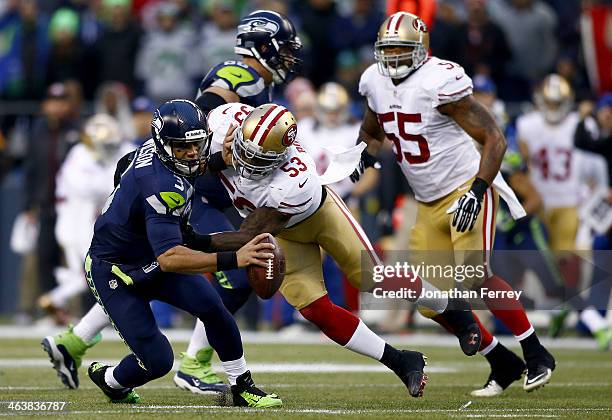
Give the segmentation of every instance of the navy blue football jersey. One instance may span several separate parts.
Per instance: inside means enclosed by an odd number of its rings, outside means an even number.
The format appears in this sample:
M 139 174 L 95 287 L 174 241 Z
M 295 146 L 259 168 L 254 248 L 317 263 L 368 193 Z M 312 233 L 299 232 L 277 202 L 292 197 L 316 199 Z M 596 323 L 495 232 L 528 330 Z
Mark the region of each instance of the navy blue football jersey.
M 116 264 L 143 265 L 151 262 L 157 257 L 173 247 L 182 244 L 181 224 L 189 217 L 193 188 L 186 178 L 173 173 L 163 165 L 155 152 L 154 141 L 150 139 L 137 149 L 135 158 L 121 177 L 120 182 L 110 196 L 95 224 L 90 254 L 95 257 Z
M 226 61 L 215 66 L 206 74 L 199 87 L 196 99 L 200 97 L 205 89 L 209 87 L 214 86 L 234 92 L 239 96 L 241 103 L 247 104 L 256 107 L 272 101 L 272 86 L 266 86 L 264 79 L 251 67 L 239 61 Z

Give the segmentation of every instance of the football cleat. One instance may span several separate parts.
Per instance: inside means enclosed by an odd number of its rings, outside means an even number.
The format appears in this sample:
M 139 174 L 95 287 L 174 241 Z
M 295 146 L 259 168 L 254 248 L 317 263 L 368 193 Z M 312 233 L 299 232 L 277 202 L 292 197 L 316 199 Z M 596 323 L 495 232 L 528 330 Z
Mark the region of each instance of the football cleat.
M 98 343 L 101 339 L 101 334 L 98 333 L 90 343 L 85 342 L 73 332 L 73 328 L 71 325 L 68 330 L 54 336 L 50 336 L 44 337 L 41 343 L 43 349 L 48 355 L 52 364 L 63 384 L 71 389 L 75 389 L 79 387 L 78 369 L 81 365 L 83 357 L 87 349 Z
M 554 357 L 541 345 L 538 353 L 533 356 L 528 358 L 527 363 L 527 374 L 524 381 L 523 388 L 525 391 L 530 392 L 547 384 L 551 380 L 552 372 L 555 369 L 556 365 Z
M 179 369 L 173 378 L 174 382 L 179 388 L 187 390 L 197 394 L 213 394 L 228 391 L 228 387 L 212 369 L 211 364 L 213 349 L 209 347 L 198 351 L 195 358 L 189 356 L 185 353 L 181 353 L 181 363 Z
M 506 389 L 515 381 L 520 380 L 527 367 L 520 357 L 500 344 L 497 344 L 486 357 L 491 365 L 491 372 L 486 382 L 482 388 L 472 391 L 471 395 L 477 397 L 492 397 L 500 395 Z
M 275 394 L 268 394 L 256 387 L 252 378 L 249 370 L 236 378 L 236 385 L 231 386 L 231 390 L 234 406 L 258 408 L 267 408 L 282 407 L 282 400 Z
M 426 365 L 426 356 L 419 352 L 406 350 L 399 350 L 399 359 L 396 367 L 392 369 L 396 375 L 400 378 L 407 388 L 411 397 L 422 397 L 428 378 L 423 370 Z
M 472 356 L 476 354 L 480 348 L 481 342 L 481 332 L 479 327 L 477 323 L 472 323 L 462 330 L 458 331 L 456 335 L 459 341 L 462 350 L 464 354 L 468 356 Z
M 598 347 L 601 351 L 607 351 L 612 345 L 612 328 L 604 328 L 594 332 L 593 335 L 597 343 Z
M 110 366 L 97 362 L 93 362 L 88 369 L 88 375 L 95 385 L 99 387 L 112 403 L 123 403 L 134 404 L 140 402 L 140 396 L 131 388 L 113 389 L 105 381 L 105 372 Z

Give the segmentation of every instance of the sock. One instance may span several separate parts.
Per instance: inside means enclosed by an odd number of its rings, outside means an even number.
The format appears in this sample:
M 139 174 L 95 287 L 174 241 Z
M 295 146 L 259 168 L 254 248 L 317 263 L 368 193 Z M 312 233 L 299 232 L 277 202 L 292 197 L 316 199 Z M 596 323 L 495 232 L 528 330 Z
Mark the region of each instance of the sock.
M 491 342 L 486 346 L 481 345 L 479 351 L 481 355 L 486 357 L 499 343 L 498 339 L 497 338 L 493 336 Z
M 347 345 L 353 336 L 360 322 L 359 318 L 348 311 L 332 303 L 326 294 L 299 311 L 308 320 L 314 324 L 328 337 L 341 346 Z
M 442 313 L 447 309 L 448 305 L 448 298 L 421 298 L 419 297 L 416 301 L 418 305 L 426 308 L 433 311 L 438 314 Z M 419 279 L 421 282 L 421 289 L 426 292 L 430 293 L 430 296 L 440 296 L 440 290 L 425 280 Z
M 82 339 L 85 343 L 89 344 L 102 329 L 110 324 L 108 317 L 101 306 L 99 304 L 95 304 L 79 322 L 73 327 L 73 333 Z
M 525 359 L 526 360 L 532 356 L 538 353 L 542 347 L 537 336 L 535 332 L 532 327 L 532 331 L 527 335 L 521 338 L 517 337 L 521 345 Z
M 246 362 L 244 356 L 242 356 L 238 359 L 229 361 L 221 361 L 222 366 L 228 377 L 228 380 L 231 386 L 236 385 L 236 378 L 241 375 L 247 371 Z
M 385 366 L 392 370 L 396 367 L 399 359 L 400 352 L 396 349 L 388 344 L 385 344 L 383 354 L 380 360 Z
M 590 306 L 582 311 L 579 318 L 587 327 L 591 333 L 598 331 L 607 327 L 607 324 L 605 320 L 597 310 L 592 306 Z
M 475 318 L 468 302 L 463 299 L 453 299 L 450 301 L 446 300 L 446 310 L 431 318 L 449 331 L 456 335 L 462 332 L 470 325 L 476 322 Z
M 386 343 L 377 335 L 373 332 L 360 320 L 357 327 L 349 341 L 344 347 L 357 353 L 379 360 L 382 358 Z
M 186 353 L 190 358 L 195 358 L 198 351 L 203 348 L 210 347 L 206 333 L 205 327 L 201 320 L 197 319 Z
M 520 301 L 515 299 L 506 297 L 502 298 L 492 298 L 484 297 L 484 301 L 491 312 L 512 332 L 515 337 L 523 337 L 527 334 L 531 334 L 533 328 Z M 482 287 L 495 291 L 513 291 L 512 287 L 500 277 L 493 275 L 484 282 Z
M 497 340 L 488 330 L 481 322 L 477 315 L 473 313 L 474 320 L 476 321 L 480 329 L 481 333 L 481 344 L 479 350 L 481 354 L 485 355 L 489 352 L 495 347 L 494 342 L 497 343 Z M 481 353 L 486 350 L 486 353 Z
M 113 374 L 115 368 L 114 366 L 106 369 L 104 378 L 107 385 L 112 388 L 115 389 L 121 389 L 125 388 L 116 380 Z

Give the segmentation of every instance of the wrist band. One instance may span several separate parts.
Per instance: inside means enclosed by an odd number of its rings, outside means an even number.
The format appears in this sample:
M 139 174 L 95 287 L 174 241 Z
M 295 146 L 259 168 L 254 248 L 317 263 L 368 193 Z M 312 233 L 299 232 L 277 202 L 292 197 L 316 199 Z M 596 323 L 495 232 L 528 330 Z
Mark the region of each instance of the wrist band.
M 229 252 L 217 252 L 217 271 L 221 271 L 230 270 L 238 268 L 237 254 L 234 250 Z
M 489 188 L 489 184 L 483 179 L 476 177 L 471 187 L 471 192 L 472 190 L 478 199 L 482 199 L 483 198 L 486 191 Z

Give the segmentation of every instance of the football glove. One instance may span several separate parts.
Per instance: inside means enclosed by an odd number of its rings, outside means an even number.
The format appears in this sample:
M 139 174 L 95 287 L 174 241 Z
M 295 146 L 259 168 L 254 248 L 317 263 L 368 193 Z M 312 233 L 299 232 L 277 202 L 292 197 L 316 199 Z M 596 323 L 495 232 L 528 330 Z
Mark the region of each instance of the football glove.
M 357 167 L 354 171 L 350 176 L 350 180 L 354 183 L 358 182 L 361 176 L 365 171 L 368 167 L 372 167 L 376 169 L 380 169 L 381 165 L 375 157 L 371 155 L 364 149 L 361 154 L 361 158 L 359 163 Z
M 476 221 L 481 210 L 481 202 L 488 187 L 488 183 L 480 178 L 476 178 L 473 183 L 469 191 L 456 200 L 451 207 L 447 210 L 447 214 L 453 214 L 452 227 L 456 228 L 457 232 L 471 231 L 474 227 Z

